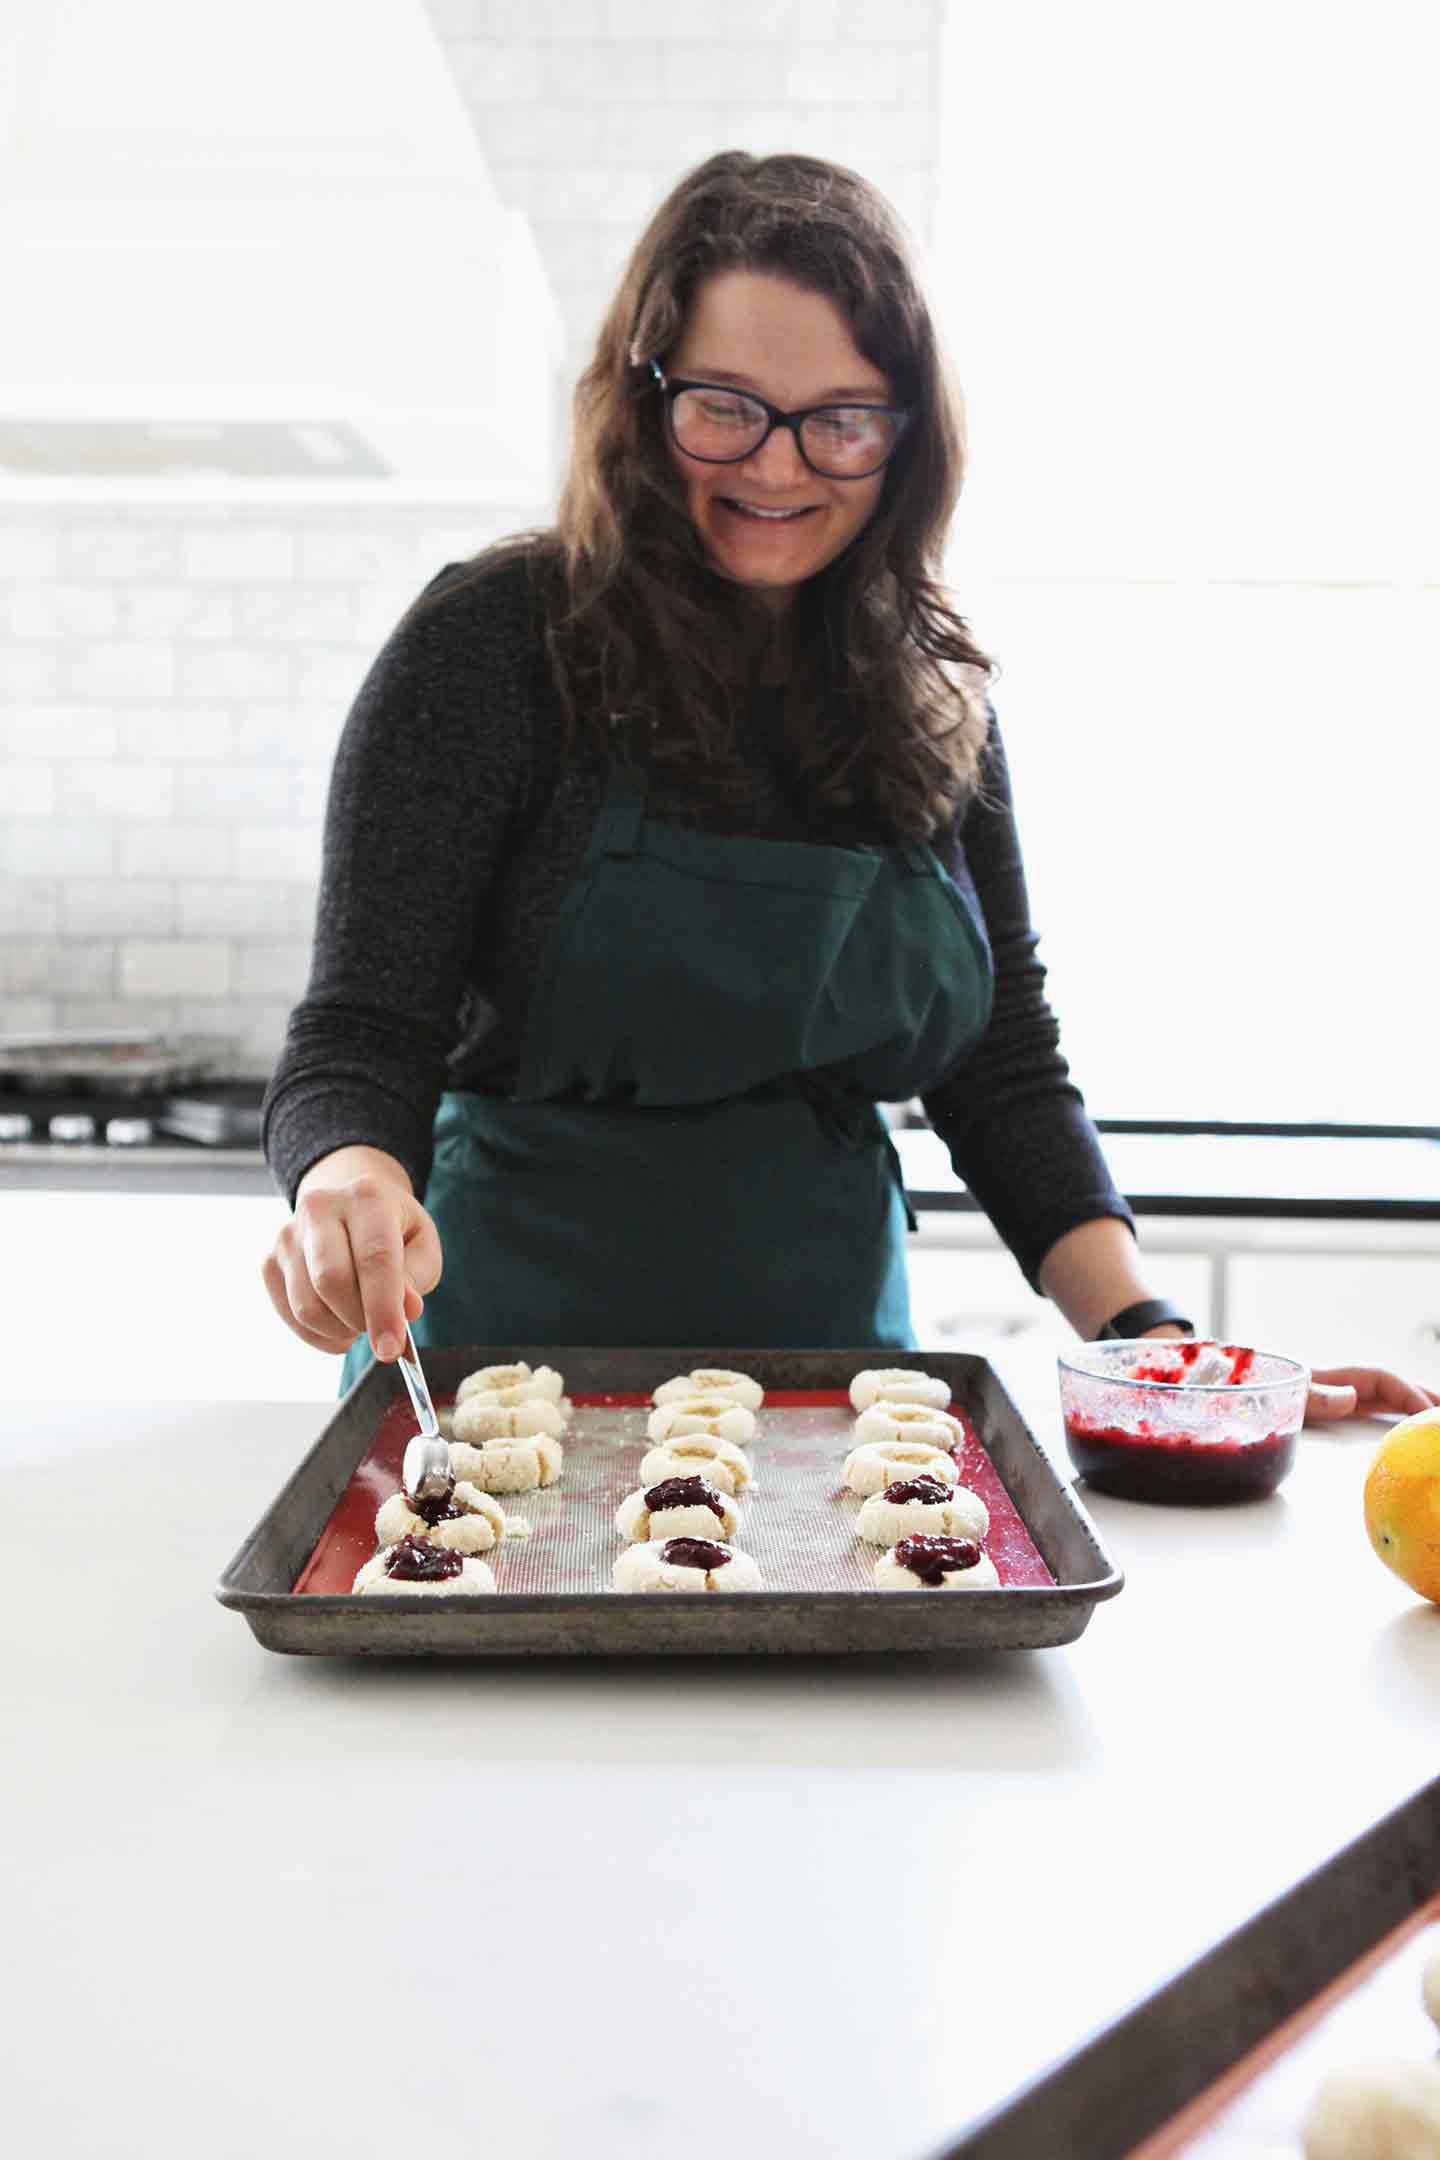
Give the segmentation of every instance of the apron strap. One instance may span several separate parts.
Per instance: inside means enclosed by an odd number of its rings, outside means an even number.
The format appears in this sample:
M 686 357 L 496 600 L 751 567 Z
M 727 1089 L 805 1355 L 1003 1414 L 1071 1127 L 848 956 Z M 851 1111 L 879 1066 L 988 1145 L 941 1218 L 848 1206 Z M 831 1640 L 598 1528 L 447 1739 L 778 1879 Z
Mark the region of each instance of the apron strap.
M 874 1105 L 870 1099 L 853 1090 L 841 1088 L 816 1073 L 799 1072 L 777 1086 L 787 1092 L 798 1092 L 810 1105 L 822 1126 L 837 1144 L 851 1152 L 874 1144 Z M 892 1173 L 903 1203 L 909 1230 L 918 1232 L 919 1224 L 905 1186 L 903 1165 L 889 1127 L 882 1119 L 884 1142 Z
M 603 815 L 602 852 L 606 858 L 629 859 L 640 853 L 640 833 L 645 813 L 644 795 L 636 783 L 621 773 L 617 773 L 610 786 Z

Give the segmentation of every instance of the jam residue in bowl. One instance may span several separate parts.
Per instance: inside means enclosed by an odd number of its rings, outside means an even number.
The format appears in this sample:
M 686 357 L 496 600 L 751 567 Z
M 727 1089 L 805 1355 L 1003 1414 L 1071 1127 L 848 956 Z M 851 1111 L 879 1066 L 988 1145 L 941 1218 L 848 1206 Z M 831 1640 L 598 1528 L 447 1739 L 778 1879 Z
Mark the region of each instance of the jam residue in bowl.
M 1199 1439 L 1185 1433 L 1168 1433 L 1141 1419 L 1133 1432 L 1117 1425 L 1091 1422 L 1072 1412 L 1065 1420 L 1066 1444 L 1076 1471 L 1099 1490 L 1130 1498 L 1177 1503 L 1203 1504 L 1261 1497 L 1273 1492 L 1294 1465 L 1298 1433 L 1271 1430 L 1255 1438 Z
M 392 1580 L 418 1582 L 440 1581 L 454 1578 L 463 1571 L 463 1556 L 454 1549 L 435 1545 L 414 1535 L 407 1535 L 388 1549 L 386 1555 L 386 1573 Z
M 900 1540 L 893 1549 L 897 1563 L 908 1568 L 929 1587 L 942 1588 L 944 1575 L 977 1566 L 981 1556 L 980 1544 L 967 1539 L 916 1534 Z
M 695 1475 L 667 1478 L 644 1492 L 645 1507 L 652 1512 L 690 1506 L 707 1506 L 723 1524 L 726 1510 L 718 1495 L 702 1476 Z
M 732 1557 L 730 1551 L 722 1545 L 708 1540 L 686 1537 L 676 1537 L 665 1541 L 660 1548 L 660 1557 L 663 1563 L 701 1569 L 709 1571 L 729 1563 Z

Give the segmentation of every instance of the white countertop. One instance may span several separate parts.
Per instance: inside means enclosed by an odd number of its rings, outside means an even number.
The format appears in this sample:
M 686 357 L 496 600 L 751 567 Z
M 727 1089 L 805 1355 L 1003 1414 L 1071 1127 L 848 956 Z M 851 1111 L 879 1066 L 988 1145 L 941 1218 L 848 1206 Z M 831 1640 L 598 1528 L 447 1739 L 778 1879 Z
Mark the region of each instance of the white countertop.
M 1369 1553 L 1358 1496 L 1381 1426 L 1354 1422 L 1306 1434 L 1295 1474 L 1273 1501 L 1213 1513 L 1086 1500 L 1128 1583 L 1071 1647 L 969 1658 L 355 1665 L 272 1656 L 211 1595 L 215 1578 L 324 1421 L 317 1405 L 98 1407 L 0 1412 L 0 1456 L 20 1525 L 7 1560 L 6 1775 L 0 1821 L 13 1878 L 2 1953 L 11 2040 L 5 2113 L 23 2148 L 67 2154 L 255 2160 L 424 2153 L 427 2160 L 727 2159 L 908 2160 L 927 2153 L 1201 1951 L 1435 1775 L 1440 1621 Z M 1042 1441 L 1061 1446 L 1051 1366 L 1022 1352 L 1001 1367 Z M 76 1475 L 61 1500 L 50 1464 L 72 1449 Z

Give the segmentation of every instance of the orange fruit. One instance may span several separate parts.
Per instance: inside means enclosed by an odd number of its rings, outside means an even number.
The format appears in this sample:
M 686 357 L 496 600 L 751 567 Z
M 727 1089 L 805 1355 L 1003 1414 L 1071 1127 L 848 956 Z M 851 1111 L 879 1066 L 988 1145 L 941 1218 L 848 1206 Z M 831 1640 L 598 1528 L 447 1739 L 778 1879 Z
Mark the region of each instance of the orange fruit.
M 1430 1407 L 1397 1423 L 1381 1446 L 1368 1472 L 1364 1489 L 1365 1522 L 1370 1541 L 1380 1559 L 1418 1594 L 1440 1605 L 1440 1407 Z

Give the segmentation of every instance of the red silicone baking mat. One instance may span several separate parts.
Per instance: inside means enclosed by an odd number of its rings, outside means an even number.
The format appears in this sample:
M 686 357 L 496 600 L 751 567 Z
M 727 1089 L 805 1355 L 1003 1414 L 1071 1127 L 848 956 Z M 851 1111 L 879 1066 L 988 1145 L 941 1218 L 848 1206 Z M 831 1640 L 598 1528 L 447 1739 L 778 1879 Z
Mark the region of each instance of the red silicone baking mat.
M 748 1454 L 755 1474 L 754 1488 L 741 1498 L 736 1546 L 758 1561 L 765 1589 L 798 1591 L 871 1590 L 878 1549 L 856 1539 L 853 1526 L 862 1502 L 840 1488 L 841 1465 L 854 1441 L 855 1414 L 845 1392 L 768 1392 Z M 651 1445 L 644 1430 L 653 1405 L 647 1395 L 575 1394 L 575 1418 L 566 1435 L 564 1477 L 550 1489 L 501 1498 L 507 1514 L 529 1520 L 533 1534 L 486 1555 L 501 1591 L 523 1595 L 609 1591 L 614 1559 L 624 1547 L 612 1521 L 617 1505 L 640 1484 L 639 1463 Z M 391 1403 L 293 1587 L 298 1594 L 348 1594 L 356 1573 L 375 1551 L 374 1518 L 381 1503 L 399 1488 L 404 1447 L 417 1428 L 408 1401 Z M 961 1481 L 983 1499 L 992 1518 L 985 1544 L 1003 1588 L 1056 1583 L 966 1415 L 952 1404 L 966 1435 L 954 1453 Z M 436 1396 L 437 1409 L 449 1408 L 454 1397 Z
M 1436 1896 L 1407 1918 L 1159 2130 L 1133 2149 L 1128 2160 L 1296 2160 L 1301 2151 L 1300 2128 L 1321 2084 L 1330 2072 L 1385 2056 L 1421 2061 L 1436 2054 L 1437 2033 L 1422 2003 L 1421 1974 L 1428 1957 L 1440 1950 L 1440 1896 Z

